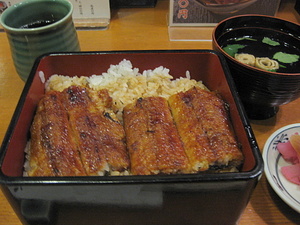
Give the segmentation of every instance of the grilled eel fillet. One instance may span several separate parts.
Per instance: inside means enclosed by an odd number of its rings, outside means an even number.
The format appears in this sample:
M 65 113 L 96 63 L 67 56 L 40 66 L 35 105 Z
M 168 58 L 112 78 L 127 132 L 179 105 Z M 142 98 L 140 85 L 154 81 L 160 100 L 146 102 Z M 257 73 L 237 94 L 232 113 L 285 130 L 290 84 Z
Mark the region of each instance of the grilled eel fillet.
M 203 129 L 202 124 L 196 111 L 193 106 L 192 99 L 197 96 L 192 95 L 191 90 L 186 92 L 180 92 L 171 96 L 168 101 L 174 120 L 182 141 L 184 145 L 185 151 L 189 159 L 190 165 L 193 172 L 203 171 L 208 170 L 210 166 L 214 164 L 216 158 L 214 153 L 210 147 L 210 144 L 207 136 Z
M 213 152 L 215 156 L 215 162 L 212 161 L 213 157 L 209 156 L 208 164 L 212 165 L 212 163 L 217 166 L 239 166 L 243 160 L 243 156 L 240 150 L 236 141 L 234 133 L 231 126 L 225 105 L 224 101 L 220 98 L 213 92 L 208 91 L 197 87 L 195 87 L 182 94 L 178 94 L 184 98 L 181 98 L 185 103 L 193 108 L 197 118 L 202 127 L 204 134 L 207 136 L 210 148 Z M 187 129 L 185 131 L 180 133 L 187 133 Z M 173 111 L 174 111 L 174 107 L 171 107 Z M 190 117 L 190 114 L 185 115 Z M 178 122 L 177 125 L 181 125 Z M 179 130 L 183 128 L 179 128 Z
M 168 100 L 168 105 L 166 100 L 160 97 L 155 97 L 141 98 L 134 104 L 129 105 L 124 108 L 123 114 L 123 118 L 128 148 L 131 160 L 131 173 L 137 175 L 142 175 L 164 173 L 193 173 L 206 170 L 213 166 L 223 167 L 229 166 L 237 166 L 241 164 L 243 159 L 243 155 L 238 147 L 228 119 L 228 117 L 224 102 L 212 92 L 207 91 L 197 87 L 195 87 L 185 92 L 181 92 L 171 96 Z
M 29 161 L 30 170 L 27 172 L 29 176 L 71 176 L 78 175 L 76 176 L 86 175 L 76 146 L 76 142 L 72 134 L 72 130 L 68 121 L 68 115 L 62 103 L 62 95 L 58 92 L 52 92 L 48 94 L 39 102 L 38 107 L 31 129 L 31 141 L 29 153 L 30 156 Z
M 111 100 L 106 90 L 100 91 L 97 95 L 93 95 L 84 88 L 72 86 L 62 92 L 52 91 L 47 93 L 44 98 L 40 101 L 36 115 L 31 129 L 31 133 L 30 166 L 31 170 L 28 173 L 29 176 L 66 176 L 89 175 L 99 175 L 103 174 L 107 171 L 117 171 L 121 172 L 128 169 L 129 165 L 129 158 L 126 151 L 124 130 L 121 124 L 113 117 L 113 113 L 106 110 L 106 106 L 110 106 Z M 98 99 L 99 104 L 96 105 L 92 99 Z
M 161 97 L 148 97 L 138 99 L 135 103 L 127 105 L 124 109 L 123 114 L 123 118 L 127 142 L 127 146 L 131 160 L 131 173 L 134 175 L 148 175 L 152 174 L 165 173 L 167 174 L 180 172 L 184 173 L 189 171 L 189 162 L 186 155 L 178 133 L 173 121 L 171 113 L 166 99 Z

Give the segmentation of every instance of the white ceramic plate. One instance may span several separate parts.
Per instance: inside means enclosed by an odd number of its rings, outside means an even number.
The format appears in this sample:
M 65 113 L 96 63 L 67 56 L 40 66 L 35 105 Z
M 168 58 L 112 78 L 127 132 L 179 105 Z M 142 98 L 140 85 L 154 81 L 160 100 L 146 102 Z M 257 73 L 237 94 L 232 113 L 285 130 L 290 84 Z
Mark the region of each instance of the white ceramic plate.
M 283 159 L 277 148 L 277 144 L 281 142 L 287 142 L 290 136 L 296 132 L 300 133 L 300 123 L 296 123 L 298 124 L 293 124 L 283 127 L 272 134 L 268 139 L 264 147 L 263 152 L 263 157 L 265 165 L 265 173 L 268 181 L 273 189 L 279 196 L 282 200 L 295 210 L 300 213 L 300 186 L 292 183 L 283 176 L 281 172 L 281 167 L 285 166 L 290 164 Z

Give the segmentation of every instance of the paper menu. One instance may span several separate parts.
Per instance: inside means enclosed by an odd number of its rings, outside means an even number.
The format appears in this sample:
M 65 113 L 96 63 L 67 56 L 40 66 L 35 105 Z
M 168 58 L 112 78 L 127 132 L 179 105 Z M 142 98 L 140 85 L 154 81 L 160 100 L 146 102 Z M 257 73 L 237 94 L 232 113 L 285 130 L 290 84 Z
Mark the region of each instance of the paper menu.
M 222 14 L 214 13 L 205 8 L 198 2 L 200 0 L 170 0 L 169 17 L 169 26 L 196 26 L 200 27 L 207 26 L 213 26 L 222 20 L 232 16 L 247 14 L 257 14 L 274 16 L 279 8 L 280 0 L 259 0 L 248 6 L 238 11 L 226 14 Z M 216 2 L 214 1 L 207 1 L 210 2 Z M 233 2 L 232 0 L 228 2 Z
M 110 5 L 109 0 L 70 0 L 72 3 L 74 7 L 73 16 L 74 21 L 77 27 L 106 27 L 109 25 L 110 21 Z
M 226 18 L 233 16 L 247 14 L 257 14 L 274 16 L 279 8 L 280 0 L 258 0 L 254 3 L 240 10 L 226 14 L 220 14 L 214 13 L 203 7 L 199 2 L 201 0 L 169 0 L 169 15 L 168 28 L 169 40 L 174 41 L 211 41 L 212 36 L 212 32 L 216 24 Z M 209 2 L 217 2 L 212 0 L 206 0 Z M 228 1 L 233 3 L 233 0 Z M 225 2 L 224 0 L 219 2 Z

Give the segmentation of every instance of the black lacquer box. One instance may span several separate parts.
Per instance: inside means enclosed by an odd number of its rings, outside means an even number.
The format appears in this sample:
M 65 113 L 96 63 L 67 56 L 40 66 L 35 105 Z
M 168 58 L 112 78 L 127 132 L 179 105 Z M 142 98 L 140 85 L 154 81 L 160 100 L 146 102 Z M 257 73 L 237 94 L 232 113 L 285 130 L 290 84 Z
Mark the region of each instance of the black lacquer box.
M 54 53 L 42 56 L 36 62 L 28 79 L 2 144 L 0 155 L 0 182 L 2 190 L 20 219 L 25 224 L 78 225 L 85 224 L 102 225 L 119 224 L 125 225 L 148 224 L 167 225 L 198 224 L 219 225 L 236 224 L 247 204 L 263 170 L 263 161 L 250 124 L 247 119 L 224 58 L 216 52 L 209 50 L 158 50 L 154 51 L 91 52 L 67 53 Z M 38 74 L 43 73 L 46 79 L 53 74 L 61 74 L 71 76 L 89 76 L 105 72 L 111 64 L 117 64 L 124 59 L 130 60 L 134 66 L 142 70 L 153 69 L 161 65 L 170 69 L 170 73 L 176 78 L 186 74 L 186 70 L 190 72 L 192 78 L 202 81 L 209 89 L 218 91 L 223 99 L 228 103 L 232 124 L 245 158 L 244 164 L 239 172 L 186 174 L 182 175 L 117 176 L 67 177 L 23 177 L 23 168 L 25 157 L 24 150 L 29 137 L 29 131 L 36 108 L 38 102 L 44 93 L 45 85 Z

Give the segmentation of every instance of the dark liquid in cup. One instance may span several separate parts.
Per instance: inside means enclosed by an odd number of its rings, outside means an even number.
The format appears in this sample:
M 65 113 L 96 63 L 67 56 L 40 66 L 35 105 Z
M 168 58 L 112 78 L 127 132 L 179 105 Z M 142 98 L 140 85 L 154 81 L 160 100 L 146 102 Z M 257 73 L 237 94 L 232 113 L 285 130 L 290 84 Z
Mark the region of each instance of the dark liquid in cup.
M 21 29 L 23 29 L 36 28 L 46 26 L 51 24 L 57 21 L 55 20 L 39 20 L 37 21 L 36 21 L 20 26 Z

